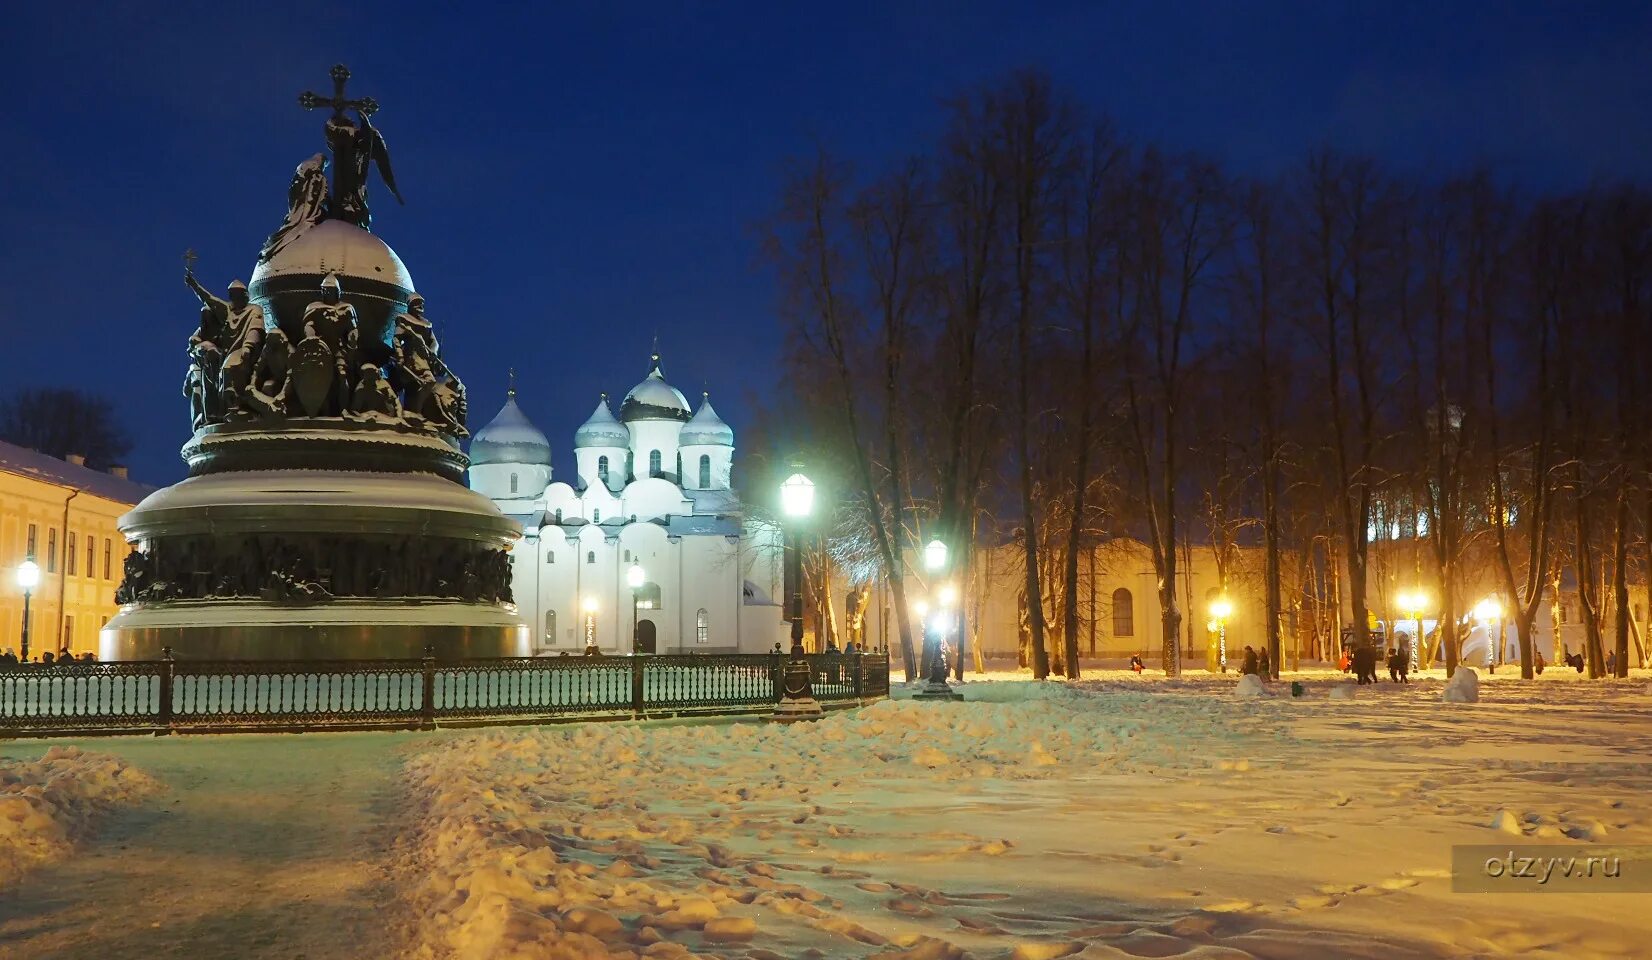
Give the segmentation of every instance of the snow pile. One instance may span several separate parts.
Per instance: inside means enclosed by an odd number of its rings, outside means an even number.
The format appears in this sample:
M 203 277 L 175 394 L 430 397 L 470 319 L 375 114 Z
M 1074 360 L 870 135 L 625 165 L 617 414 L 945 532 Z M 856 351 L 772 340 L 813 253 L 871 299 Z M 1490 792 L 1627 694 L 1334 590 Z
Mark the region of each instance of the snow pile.
M 1444 702 L 1470 703 L 1479 701 L 1479 679 L 1472 667 L 1460 666 L 1444 686 L 1441 697 Z
M 808 724 L 608 724 L 473 734 L 440 743 L 410 759 L 404 771 L 415 827 L 402 846 L 398 866 L 417 886 L 413 904 L 422 957 L 612 958 L 722 956 L 733 945 L 752 957 L 804 955 L 813 944 L 831 945 L 826 953 L 918 958 L 963 956 L 955 937 L 913 933 L 912 923 L 956 904 L 1001 900 L 1009 895 L 942 891 L 867 872 L 893 862 L 989 861 L 1013 855 L 1015 845 L 998 833 L 910 816 L 910 803 L 931 793 L 950 797 L 992 792 L 1001 783 L 1062 781 L 1081 771 L 1208 771 L 1209 759 L 1176 750 L 1183 736 L 1196 735 L 1227 755 L 1241 753 L 1245 739 L 1271 720 L 1227 716 L 1218 704 L 1178 703 L 1139 694 L 1087 695 L 1060 684 L 1025 684 L 1002 703 L 883 702 Z M 873 814 L 900 814 L 900 828 L 880 835 Z M 1023 955 L 1044 956 L 1034 944 Z
M 34 762 L 0 758 L 0 890 L 15 882 L 27 869 L 66 856 L 76 842 L 89 833 L 95 819 L 116 805 L 132 803 L 160 789 L 156 781 L 117 758 L 65 746 L 53 746 Z
M 1331 687 L 1329 693 L 1329 699 L 1336 700 L 1352 700 L 1356 698 L 1357 694 L 1357 685 L 1352 683 L 1338 683 Z
M 1255 674 L 1247 674 L 1242 677 L 1233 691 L 1236 696 L 1242 698 L 1260 698 L 1268 696 L 1267 688 L 1259 676 Z

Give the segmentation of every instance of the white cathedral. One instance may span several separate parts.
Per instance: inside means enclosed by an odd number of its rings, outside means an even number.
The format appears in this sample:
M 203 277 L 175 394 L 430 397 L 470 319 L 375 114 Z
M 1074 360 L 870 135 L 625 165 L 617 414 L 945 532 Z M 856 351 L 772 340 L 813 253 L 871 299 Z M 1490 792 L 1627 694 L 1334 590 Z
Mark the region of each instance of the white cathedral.
M 513 549 L 513 591 L 518 610 L 530 626 L 535 655 L 580 654 L 593 645 L 606 654 L 655 653 L 762 653 L 790 640 L 783 610 L 782 533 L 774 524 L 747 517 L 730 484 L 735 437 L 705 396 L 693 414 L 683 394 L 665 381 L 656 352 L 648 375 L 625 396 L 616 419 L 604 393 L 591 416 L 575 433 L 576 483 L 554 482 L 550 441 L 519 409 L 514 382 L 498 415 L 472 437 L 470 485 L 523 526 L 524 534 Z

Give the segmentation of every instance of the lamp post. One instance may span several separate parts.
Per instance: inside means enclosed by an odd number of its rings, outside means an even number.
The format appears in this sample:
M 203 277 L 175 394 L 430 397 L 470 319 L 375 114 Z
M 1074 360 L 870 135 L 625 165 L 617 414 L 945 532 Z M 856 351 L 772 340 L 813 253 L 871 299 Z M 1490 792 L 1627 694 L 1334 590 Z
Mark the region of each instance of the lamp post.
M 787 573 L 792 589 L 789 605 L 791 643 L 790 658 L 785 665 L 782 682 L 782 695 L 770 719 L 782 722 L 817 719 L 824 715 L 822 709 L 812 695 L 811 670 L 803 644 L 803 613 L 801 543 L 800 527 L 812 514 L 815 490 L 813 482 L 800 472 L 795 472 L 782 483 L 780 491 L 782 512 L 786 518 L 785 529 L 787 544 Z
M 1410 670 L 1416 673 L 1420 664 L 1420 649 L 1423 642 L 1423 613 L 1428 601 L 1427 595 L 1419 589 L 1400 594 L 1397 598 L 1403 613 L 1410 619 L 1414 621 L 1416 629 L 1409 652 Z
M 39 567 L 32 556 L 28 556 L 16 569 L 16 583 L 23 589 L 24 602 L 21 632 L 21 662 L 27 663 L 29 659 L 30 629 L 31 624 L 30 609 L 32 590 L 39 584 L 40 576 Z
M 602 656 L 596 638 L 596 615 L 598 607 L 597 599 L 593 596 L 588 596 L 583 600 L 582 607 L 584 614 L 584 630 L 586 642 L 585 656 L 592 657 Z
M 1233 611 L 1231 602 L 1224 593 L 1210 602 L 1209 610 L 1211 617 L 1211 622 L 1215 624 L 1218 638 L 1218 657 L 1221 670 L 1225 673 L 1227 664 L 1227 652 L 1225 630 L 1226 624 Z
M 632 594 L 633 604 L 633 655 L 637 654 L 638 636 L 638 614 L 639 592 L 645 581 L 646 574 L 640 564 L 633 563 L 627 570 L 627 582 Z
M 958 590 L 950 583 L 942 582 L 933 590 L 936 610 L 932 617 L 919 620 L 924 626 L 925 667 L 926 681 L 923 689 L 914 695 L 914 699 L 937 700 L 962 700 L 963 696 L 948 685 L 945 653 L 947 636 L 951 632 L 957 617 Z M 937 538 L 930 541 L 924 548 L 924 565 L 933 582 L 947 574 L 949 565 L 949 551 L 945 542 Z

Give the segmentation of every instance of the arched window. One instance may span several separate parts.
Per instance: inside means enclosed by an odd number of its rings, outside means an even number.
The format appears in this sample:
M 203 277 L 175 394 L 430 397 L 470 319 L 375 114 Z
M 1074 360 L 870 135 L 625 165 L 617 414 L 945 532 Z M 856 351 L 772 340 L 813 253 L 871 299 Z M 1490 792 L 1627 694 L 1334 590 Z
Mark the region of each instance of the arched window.
M 543 643 L 546 646 L 554 645 L 556 641 L 556 615 L 554 610 L 547 610 L 544 616 L 545 621 Z
M 509 485 L 509 489 L 512 494 L 517 493 L 519 483 L 518 478 L 518 474 L 514 472 L 510 474 Z
M 711 461 L 709 455 L 702 454 L 699 459 L 699 484 L 702 489 L 710 488 L 711 484 Z
M 605 484 L 609 481 L 609 460 L 608 456 L 604 455 L 598 457 L 597 466 L 598 479 Z
M 649 468 L 651 477 L 658 477 L 661 475 L 662 455 L 660 450 L 652 450 L 649 456 Z
M 554 551 L 546 551 L 546 564 L 554 564 L 555 560 L 554 558 L 555 556 Z
M 561 508 L 557 508 L 554 513 L 554 519 L 555 523 L 560 525 L 563 521 L 563 511 Z
M 1133 598 L 1131 591 L 1125 588 L 1119 588 L 1113 592 L 1112 601 L 1113 633 L 1115 637 L 1132 637 L 1134 633 Z
M 706 609 L 702 608 L 698 610 L 696 617 L 696 643 L 703 645 L 708 644 L 709 640 L 709 631 L 708 614 Z
M 596 523 L 600 523 L 601 519 L 601 512 L 600 508 L 593 508 L 592 522 Z
M 594 551 L 588 551 L 587 556 L 587 564 L 594 564 L 595 560 L 595 555 Z
M 630 563 L 632 559 L 631 551 L 625 549 L 624 554 L 624 563 Z

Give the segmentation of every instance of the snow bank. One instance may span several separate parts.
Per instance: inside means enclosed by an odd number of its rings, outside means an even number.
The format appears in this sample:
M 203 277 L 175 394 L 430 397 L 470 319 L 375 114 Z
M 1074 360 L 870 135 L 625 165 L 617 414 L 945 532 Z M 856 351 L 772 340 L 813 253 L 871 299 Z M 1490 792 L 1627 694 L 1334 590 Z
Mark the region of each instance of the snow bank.
M 1357 693 L 1357 685 L 1352 683 L 1339 683 L 1331 687 L 1329 694 L 1329 699 L 1338 700 L 1351 700 L 1356 699 Z
M 1459 666 L 1457 670 L 1447 682 L 1442 691 L 1443 702 L 1470 703 L 1479 701 L 1479 677 L 1471 667 Z
M 1254 674 L 1243 675 L 1234 690 L 1234 695 L 1241 698 L 1260 698 L 1269 696 L 1266 686 L 1258 675 Z
M 89 833 L 97 818 L 114 806 L 132 803 L 161 789 L 156 781 L 117 758 L 65 746 L 53 746 L 34 762 L 0 758 L 0 890 L 10 885 L 29 868 L 65 857 L 76 842 Z

